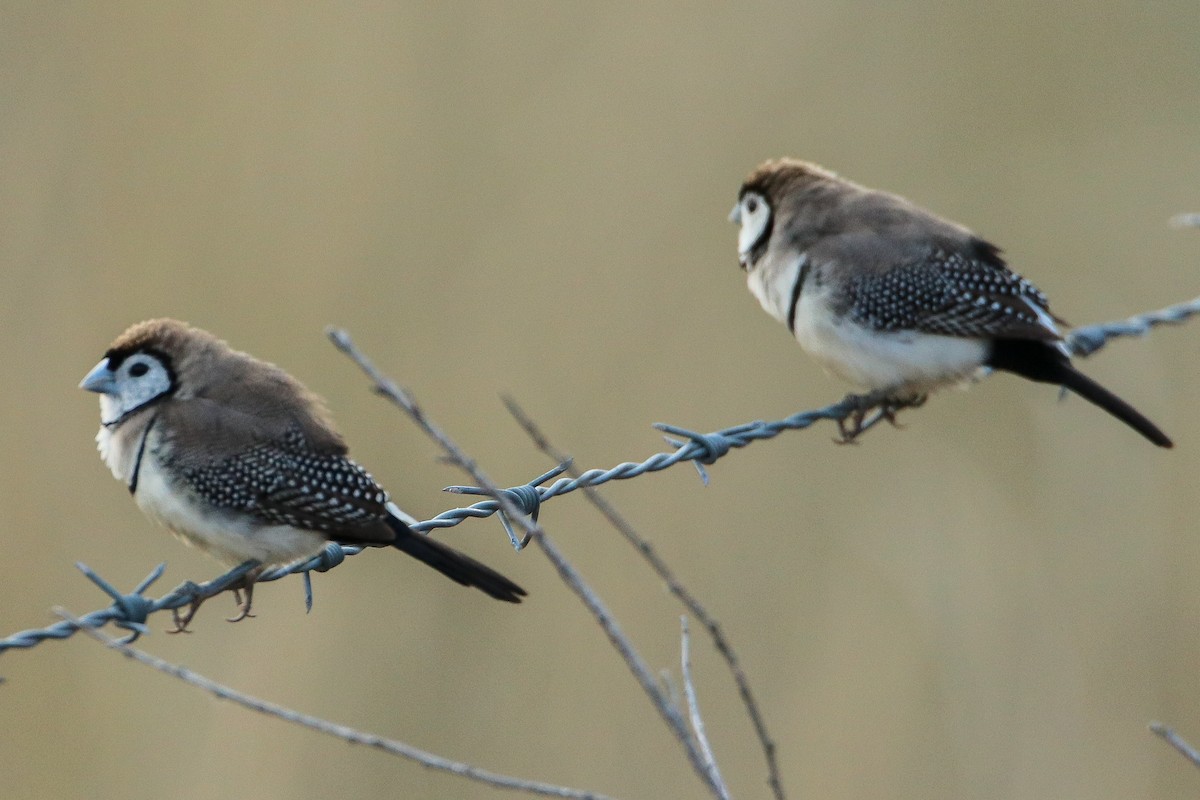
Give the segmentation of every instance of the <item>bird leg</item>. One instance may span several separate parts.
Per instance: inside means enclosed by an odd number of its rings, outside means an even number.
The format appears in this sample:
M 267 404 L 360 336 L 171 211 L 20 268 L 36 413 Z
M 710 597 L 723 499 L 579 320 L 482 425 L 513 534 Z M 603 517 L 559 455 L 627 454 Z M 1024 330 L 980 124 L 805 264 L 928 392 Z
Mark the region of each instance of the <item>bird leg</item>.
M 918 408 L 925 404 L 928 396 L 923 394 L 903 399 L 890 399 L 882 403 L 880 407 L 880 416 L 885 419 L 894 427 L 898 429 L 904 429 L 905 426 L 901 424 L 897 421 L 897 414 L 900 410 L 908 408 Z
M 200 593 L 199 587 L 193 581 L 186 581 L 174 591 L 191 596 L 186 612 L 181 613 L 179 608 L 172 609 L 172 617 L 175 627 L 166 632 L 170 634 L 183 633 L 190 633 L 188 626 L 205 599 Z
M 190 597 L 190 601 L 183 612 L 180 608 L 172 609 L 174 628 L 166 631 L 170 634 L 191 632 L 188 627 L 205 599 L 200 592 L 200 587 L 193 582 L 187 581 L 175 590 Z M 265 567 L 260 565 L 248 571 L 238 583 L 230 587 L 233 591 L 238 612 L 234 617 L 226 619 L 231 622 L 238 622 L 255 615 L 251 612 L 253 587 L 259 576 L 265 571 Z
M 925 403 L 927 395 L 916 395 L 909 397 L 889 397 L 875 393 L 866 395 L 848 395 L 843 402 L 852 404 L 854 408 L 846 417 L 837 420 L 840 437 L 833 440 L 839 444 L 856 444 L 857 437 L 884 419 L 893 426 L 902 430 L 904 426 L 897 421 L 897 413 L 902 409 L 919 407 Z M 877 413 L 868 417 L 868 413 L 877 409 Z
M 862 395 L 848 394 L 841 403 L 851 406 L 852 410 L 844 417 L 836 420 L 841 438 L 835 438 L 834 442 L 840 444 L 853 444 L 859 435 L 878 422 L 878 415 L 868 421 L 867 413 L 886 402 L 886 398 L 877 393 Z
M 230 622 L 239 622 L 247 618 L 252 618 L 256 615 L 251 612 L 253 587 L 260 575 L 265 571 L 265 567 L 260 565 L 253 568 L 246 574 L 240 583 L 232 587 L 238 608 L 238 614 L 234 617 L 226 619 Z M 244 590 L 244 601 L 242 594 Z
M 857 444 L 856 437 L 865 430 L 864 423 L 866 409 L 860 408 L 851 412 L 847 417 L 836 420 L 841 438 L 834 437 L 833 441 L 838 444 Z M 849 420 L 851 424 L 847 424 Z

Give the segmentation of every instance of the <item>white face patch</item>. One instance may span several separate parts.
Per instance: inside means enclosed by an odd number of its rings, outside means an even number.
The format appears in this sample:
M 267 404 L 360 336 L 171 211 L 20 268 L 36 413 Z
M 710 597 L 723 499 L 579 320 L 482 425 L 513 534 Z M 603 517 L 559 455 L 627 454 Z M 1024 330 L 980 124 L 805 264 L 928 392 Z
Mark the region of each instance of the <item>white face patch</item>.
M 165 365 L 155 356 L 148 353 L 135 353 L 124 359 L 115 371 L 110 372 L 108 382 L 100 399 L 102 424 L 109 425 L 117 422 L 124 416 L 158 397 L 172 391 L 172 377 Z
M 730 216 L 731 221 L 740 224 L 738 239 L 738 252 L 739 260 L 743 267 L 747 269 L 750 252 L 756 248 L 766 234 L 772 215 L 772 210 L 763 196 L 755 192 L 746 192 L 739 201 Z

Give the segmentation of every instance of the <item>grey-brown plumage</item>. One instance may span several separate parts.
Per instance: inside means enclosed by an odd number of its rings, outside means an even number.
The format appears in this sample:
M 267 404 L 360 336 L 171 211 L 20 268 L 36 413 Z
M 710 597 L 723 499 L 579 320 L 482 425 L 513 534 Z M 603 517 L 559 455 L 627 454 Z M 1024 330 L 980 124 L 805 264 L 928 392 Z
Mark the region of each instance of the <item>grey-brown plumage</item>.
M 1046 297 L 1033 284 L 1010 269 L 996 247 L 964 227 L 941 218 L 896 195 L 869 189 L 807 162 L 783 159 L 763 163 L 743 182 L 731 219 L 739 223 L 739 259 L 751 290 L 768 312 L 787 325 L 801 345 L 829 370 L 863 388 L 908 399 L 969 377 L 981 367 L 1008 371 L 1036 381 L 1060 384 L 1114 415 L 1159 446 L 1172 446 L 1165 434 L 1132 407 L 1074 369 Z
M 178 535 L 231 565 L 254 559 L 264 565 L 287 563 L 316 554 L 326 541 L 365 545 L 394 545 L 463 585 L 473 586 L 498 599 L 518 603 L 525 592 L 515 583 L 475 560 L 410 529 L 385 492 L 365 470 L 347 456 L 347 448 L 321 400 L 280 368 L 232 349 L 211 334 L 174 320 L 162 319 L 136 324 L 118 338 L 81 386 L 100 393 L 103 426 L 97 438 L 103 458 L 145 511 Z

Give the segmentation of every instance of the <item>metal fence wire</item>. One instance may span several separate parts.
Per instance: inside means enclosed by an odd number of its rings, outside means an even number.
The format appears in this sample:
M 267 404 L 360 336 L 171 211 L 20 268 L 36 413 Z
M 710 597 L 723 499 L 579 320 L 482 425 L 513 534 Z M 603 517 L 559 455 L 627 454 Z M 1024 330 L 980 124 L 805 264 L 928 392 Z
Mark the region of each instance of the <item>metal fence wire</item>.
M 624 462 L 607 469 L 590 469 L 570 478 L 559 477 L 568 469 L 564 464 L 525 483 L 501 491 L 522 512 L 535 517 L 543 502 L 584 488 L 664 470 L 682 462 L 693 462 L 706 484 L 708 479 L 704 466 L 756 441 L 774 438 L 785 431 L 805 429 L 822 420 L 843 421 L 863 407 L 862 400 L 849 397 L 822 408 L 798 412 L 781 420 L 749 422 L 710 433 L 698 433 L 678 426 L 656 423 L 654 427 L 676 438 L 667 438 L 674 450 L 657 453 L 640 462 Z M 254 565 L 248 562 L 203 584 L 186 582 L 160 598 L 149 598 L 143 594 L 163 573 L 166 565 L 159 565 L 129 593 L 122 592 L 81 563 L 76 566 L 113 601 L 109 606 L 79 617 L 78 622 L 61 621 L 44 628 L 23 630 L 0 640 L 0 652 L 31 648 L 47 640 L 68 638 L 83 626 L 98 627 L 110 622 L 130 632 L 128 642 L 149 631 L 145 621 L 154 613 L 181 608 L 216 595 L 237 584 Z M 1148 334 L 1154 327 L 1181 324 L 1200 313 L 1200 296 L 1193 300 L 1121 320 L 1078 328 L 1067 336 L 1066 344 L 1075 356 L 1091 356 L 1113 339 Z M 329 543 L 319 555 L 300 563 L 263 572 L 258 582 L 274 581 L 292 574 L 304 574 L 307 605 L 312 607 L 311 573 L 329 571 L 364 548 Z M 500 504 L 493 498 L 464 507 L 453 508 L 410 526 L 420 532 L 456 526 L 468 518 L 486 518 L 498 513 Z M 499 512 L 502 524 L 517 550 L 523 546 L 503 512 Z M 460 494 L 483 495 L 488 493 L 475 487 L 457 486 L 447 489 Z M 339 347 L 350 341 L 342 331 L 329 333 Z M 878 412 L 864 423 L 864 430 L 878 423 L 884 416 Z

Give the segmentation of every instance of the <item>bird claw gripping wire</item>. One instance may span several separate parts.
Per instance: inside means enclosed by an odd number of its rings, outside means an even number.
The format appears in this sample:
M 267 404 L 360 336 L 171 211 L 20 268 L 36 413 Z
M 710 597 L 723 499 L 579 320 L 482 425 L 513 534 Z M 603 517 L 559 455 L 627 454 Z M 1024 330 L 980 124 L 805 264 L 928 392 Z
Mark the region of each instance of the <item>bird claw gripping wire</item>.
M 262 576 L 270 579 L 257 561 L 247 561 L 224 574 L 203 585 L 199 585 L 189 580 L 176 587 L 169 596 L 160 599 L 159 604 L 161 608 L 170 608 L 175 627 L 166 632 L 173 634 L 190 632 L 187 628 L 200 607 L 207 599 L 232 588 L 245 590 L 248 579 L 251 585 Z M 235 596 L 239 603 L 239 610 L 244 610 L 239 596 Z M 275 577 L 289 573 L 286 569 Z M 188 607 L 186 611 L 179 612 L 184 605 Z
M 159 564 L 137 585 L 131 593 L 122 593 L 107 581 L 81 562 L 77 562 L 76 567 L 90 580 L 114 601 L 111 608 L 113 612 L 112 620 L 118 627 L 130 631 L 130 635 L 120 640 L 121 644 L 131 644 L 143 634 L 149 633 L 149 627 L 145 624 L 148 616 L 154 609 L 154 602 L 141 594 L 162 575 L 166 567 L 165 563 Z
M 541 484 L 564 473 L 569 469 L 572 462 L 568 460 L 526 484 L 500 490 L 500 494 L 515 505 L 521 512 L 536 522 L 540 511 L 541 499 Z M 524 536 L 518 536 L 508 515 L 502 508 L 497 508 L 497 515 L 515 550 L 520 551 L 528 544 L 530 536 L 527 532 Z M 479 487 L 454 485 L 442 490 L 451 493 L 490 497 L 492 493 Z
M 171 608 L 173 628 L 166 631 L 170 634 L 185 633 L 190 633 L 189 625 L 205 599 L 199 585 L 192 581 L 188 580 L 176 587 L 172 594 L 178 596 L 187 598 L 187 612 L 180 613 L 180 607 Z
M 886 421 L 896 428 L 904 428 L 897 420 L 898 411 L 905 409 L 921 407 L 926 401 L 927 395 L 919 395 L 909 398 L 901 398 L 891 397 L 883 393 L 878 392 L 865 395 L 849 394 L 838 405 L 838 409 L 845 412 L 840 416 L 834 417 L 839 429 L 840 437 L 833 439 L 837 444 L 856 444 L 857 437 L 882 421 Z

